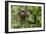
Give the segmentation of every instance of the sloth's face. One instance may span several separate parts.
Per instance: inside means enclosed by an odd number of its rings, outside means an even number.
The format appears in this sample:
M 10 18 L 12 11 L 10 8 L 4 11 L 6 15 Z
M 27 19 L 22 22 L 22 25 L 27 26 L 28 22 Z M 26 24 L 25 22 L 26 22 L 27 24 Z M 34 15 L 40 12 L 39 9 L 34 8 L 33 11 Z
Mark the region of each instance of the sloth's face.
M 27 11 L 22 10 L 19 14 L 21 18 L 22 17 L 26 17 L 27 15 Z

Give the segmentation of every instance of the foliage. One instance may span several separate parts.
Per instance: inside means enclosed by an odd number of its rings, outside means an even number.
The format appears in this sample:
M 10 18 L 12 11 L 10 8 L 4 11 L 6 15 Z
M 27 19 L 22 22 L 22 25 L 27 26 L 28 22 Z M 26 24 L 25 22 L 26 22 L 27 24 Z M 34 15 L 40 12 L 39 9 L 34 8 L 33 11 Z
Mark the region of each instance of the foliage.
M 11 28 L 28 28 L 37 27 L 41 27 L 41 7 L 39 6 L 21 6 L 11 5 Z M 21 20 L 20 22 L 21 18 L 18 13 L 19 12 L 22 10 L 26 10 L 29 14 L 29 16 L 24 19 L 26 20 L 22 22 Z

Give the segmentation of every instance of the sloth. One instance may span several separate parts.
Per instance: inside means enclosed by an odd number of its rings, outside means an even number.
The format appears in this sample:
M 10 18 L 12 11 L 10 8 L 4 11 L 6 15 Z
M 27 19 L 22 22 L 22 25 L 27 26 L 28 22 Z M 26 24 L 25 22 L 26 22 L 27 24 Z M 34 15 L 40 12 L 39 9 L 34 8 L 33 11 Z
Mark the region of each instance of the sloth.
M 21 10 L 19 13 L 19 15 L 21 18 L 21 20 L 19 21 L 24 22 L 25 20 L 25 18 L 31 16 L 29 14 L 31 13 L 25 10 Z M 35 22 L 29 21 L 26 22 L 33 24 Z

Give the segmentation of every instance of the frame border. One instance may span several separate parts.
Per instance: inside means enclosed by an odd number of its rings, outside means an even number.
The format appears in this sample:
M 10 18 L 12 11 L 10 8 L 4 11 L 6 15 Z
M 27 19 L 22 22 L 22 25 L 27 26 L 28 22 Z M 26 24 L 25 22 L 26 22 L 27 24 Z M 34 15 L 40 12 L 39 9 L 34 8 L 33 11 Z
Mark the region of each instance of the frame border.
M 17 1 L 5 1 L 5 33 L 17 33 L 28 32 L 36 32 L 45 31 L 45 3 L 37 2 L 29 2 Z M 26 31 L 20 31 L 12 32 L 8 32 L 8 4 L 9 2 L 18 3 L 26 3 L 37 4 L 43 4 L 44 6 L 44 26 L 43 30 L 38 30 Z

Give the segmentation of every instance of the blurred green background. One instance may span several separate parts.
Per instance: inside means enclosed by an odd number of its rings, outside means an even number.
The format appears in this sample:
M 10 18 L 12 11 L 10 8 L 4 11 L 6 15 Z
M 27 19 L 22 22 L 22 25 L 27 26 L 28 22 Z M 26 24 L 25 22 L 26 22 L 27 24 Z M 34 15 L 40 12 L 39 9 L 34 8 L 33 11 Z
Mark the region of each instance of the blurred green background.
M 23 6 L 15 5 L 11 5 L 11 28 L 30 28 L 41 27 L 41 20 L 42 22 L 41 17 L 41 7 L 39 6 Z M 26 17 L 24 22 L 22 22 L 20 21 L 21 17 L 19 16 L 18 11 L 19 13 L 22 9 L 28 11 L 29 15 L 30 16 Z

